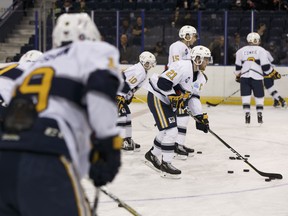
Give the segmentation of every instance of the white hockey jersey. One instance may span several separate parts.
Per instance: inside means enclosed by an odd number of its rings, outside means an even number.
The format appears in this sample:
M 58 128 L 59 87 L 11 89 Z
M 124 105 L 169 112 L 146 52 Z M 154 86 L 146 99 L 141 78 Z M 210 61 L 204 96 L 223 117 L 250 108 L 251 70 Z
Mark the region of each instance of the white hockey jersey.
M 191 60 L 190 49 L 187 45 L 180 41 L 175 41 L 177 42 L 172 43 L 169 48 L 168 66 L 169 68 L 172 62 L 175 62 L 181 60 Z
M 204 76 L 204 72 L 203 72 L 199 70 L 199 71 L 194 72 L 193 79 L 194 80 L 192 84 L 192 95 L 190 99 L 189 98 L 188 106 L 194 108 L 190 111 L 192 111 L 193 116 L 203 114 L 201 101 L 200 100 L 200 94 L 204 85 L 207 83 L 207 78 L 205 74 Z
M 131 99 L 136 91 L 143 85 L 145 80 L 146 80 L 147 75 L 147 71 L 144 68 L 140 62 L 136 64 L 135 64 L 123 71 L 124 86 L 123 86 L 122 90 L 117 93 L 117 94 L 122 96 L 127 100 L 131 100 Z
M 47 118 L 56 120 L 66 143 L 72 161 L 81 176 L 87 174 L 89 166 L 88 156 L 90 149 L 90 136 L 92 129 L 95 133 L 97 138 L 101 139 L 119 134 L 116 124 L 118 114 L 115 99 L 121 81 L 119 65 L 119 52 L 115 47 L 105 42 L 99 42 L 83 41 L 81 42 L 75 42 L 69 45 L 48 51 L 41 56 L 35 64 L 27 70 L 21 78 L 16 81 L 22 93 L 27 93 L 32 94 L 40 118 Z
M 236 62 L 235 60 L 236 69 L 235 74 L 237 75 L 241 74 L 241 77 L 248 78 L 252 78 L 256 80 L 262 80 L 264 75 L 267 74 L 271 73 L 273 69 L 267 52 L 265 49 L 259 46 L 250 45 L 248 46 L 243 47 L 236 52 Z
M 193 72 L 193 66 L 191 61 L 189 60 L 180 60 L 175 62 L 174 62 L 170 65 L 168 70 L 164 71 L 163 73 L 159 75 L 157 74 L 153 74 L 149 80 L 149 84 L 146 89 L 152 93 L 163 102 L 169 105 L 170 101 L 167 95 L 176 94 L 175 89 L 176 88 L 182 92 L 182 93 L 187 92 L 192 92 Z M 160 88 L 158 84 L 159 78 L 163 78 L 173 83 L 173 84 L 169 90 L 164 90 Z
M 5 103 L 8 103 L 9 99 L 10 101 L 11 93 L 12 91 L 14 86 L 14 82 L 22 75 L 24 71 L 34 64 L 34 62 L 23 62 L 20 64 L 17 62 L 12 62 L 14 63 L 9 63 L 8 65 L 1 69 L 0 70 L 0 95 L 4 100 Z

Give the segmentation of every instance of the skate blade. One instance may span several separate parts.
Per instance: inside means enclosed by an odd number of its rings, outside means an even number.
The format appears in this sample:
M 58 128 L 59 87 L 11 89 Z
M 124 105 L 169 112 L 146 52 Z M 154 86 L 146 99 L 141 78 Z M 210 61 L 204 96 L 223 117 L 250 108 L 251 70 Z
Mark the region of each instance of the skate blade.
M 187 160 L 188 156 L 184 155 L 182 155 L 176 154 L 174 157 L 174 159 L 179 160 Z
M 140 152 L 141 150 L 141 148 L 134 148 L 134 152 Z
M 122 153 L 129 155 L 132 155 L 134 152 L 134 150 L 128 150 L 122 149 Z
M 162 172 L 161 170 L 161 176 L 162 178 L 171 179 L 181 179 L 181 174 L 171 174 L 166 172 Z
M 160 170 L 155 167 L 154 166 L 150 161 L 144 160 L 143 163 L 158 173 L 161 173 L 161 170 Z

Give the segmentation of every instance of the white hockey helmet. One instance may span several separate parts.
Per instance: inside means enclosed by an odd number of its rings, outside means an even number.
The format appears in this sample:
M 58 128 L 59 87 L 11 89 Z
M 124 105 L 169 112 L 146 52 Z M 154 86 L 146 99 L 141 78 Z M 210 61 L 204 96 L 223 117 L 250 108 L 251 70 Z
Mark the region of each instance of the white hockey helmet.
M 91 19 L 87 13 L 75 13 L 71 14 L 65 13 L 60 16 L 57 21 L 56 25 L 53 30 L 52 39 L 53 37 L 53 47 L 58 47 L 66 43 L 68 43 L 76 41 L 88 40 L 99 41 L 101 40 L 101 36 L 95 24 Z
M 43 53 L 37 50 L 31 50 L 27 52 L 20 58 L 19 63 L 28 62 L 35 62 L 42 54 L 43 56 Z
M 151 68 L 156 66 L 157 62 L 155 57 L 151 52 L 145 51 L 140 54 L 139 59 L 140 62 L 146 70 L 152 69 Z
M 204 59 L 204 58 L 208 58 L 209 62 L 211 62 L 211 52 L 207 47 L 200 45 L 193 47 L 191 51 L 191 58 L 193 62 L 197 65 L 201 65 L 203 63 Z
M 194 36 L 197 37 L 197 31 L 194 27 L 189 25 L 186 25 L 182 27 L 181 28 L 179 31 L 179 36 L 180 38 L 185 40 L 188 41 L 192 40 L 193 35 Z M 186 35 L 188 34 L 191 37 L 188 39 L 186 39 Z
M 248 34 L 246 40 L 247 38 L 247 42 L 250 43 L 254 44 L 255 45 L 259 45 L 260 43 L 260 36 L 259 34 L 255 32 L 252 32 Z

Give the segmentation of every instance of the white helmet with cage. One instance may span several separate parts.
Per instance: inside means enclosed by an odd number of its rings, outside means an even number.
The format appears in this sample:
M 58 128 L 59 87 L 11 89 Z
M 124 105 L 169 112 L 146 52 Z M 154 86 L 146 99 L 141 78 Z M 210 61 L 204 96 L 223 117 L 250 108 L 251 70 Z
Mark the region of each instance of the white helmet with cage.
M 43 53 L 37 50 L 31 50 L 27 52 L 20 58 L 19 63 L 28 62 L 35 62 L 42 54 L 43 56 Z
M 88 40 L 99 41 L 101 40 L 101 36 L 95 24 L 91 19 L 87 13 L 78 13 L 70 14 L 66 13 L 61 15 L 58 19 L 55 27 L 54 27 L 52 36 L 53 40 L 53 47 L 58 47 L 63 45 L 63 44 L 72 42 L 77 41 Z
M 260 36 L 259 34 L 255 32 L 252 32 L 248 34 L 246 40 L 247 38 L 247 42 L 250 43 L 254 44 L 255 45 L 259 45 L 260 43 Z
M 152 69 L 151 68 L 156 66 L 157 62 L 156 64 L 156 59 L 154 55 L 151 52 L 145 51 L 140 54 L 139 59 L 140 62 L 146 70 Z
M 191 51 L 191 58 L 193 62 L 197 65 L 201 65 L 203 63 L 204 59 L 204 58 L 208 58 L 210 63 L 211 59 L 211 52 L 207 47 L 200 45 L 197 46 L 193 47 Z
M 183 39 L 187 41 L 190 41 L 194 35 L 197 36 L 197 31 L 194 27 L 189 25 L 186 25 L 182 27 L 181 28 L 179 31 L 179 36 L 182 40 Z M 186 35 L 188 34 L 190 36 L 189 39 L 186 39 Z

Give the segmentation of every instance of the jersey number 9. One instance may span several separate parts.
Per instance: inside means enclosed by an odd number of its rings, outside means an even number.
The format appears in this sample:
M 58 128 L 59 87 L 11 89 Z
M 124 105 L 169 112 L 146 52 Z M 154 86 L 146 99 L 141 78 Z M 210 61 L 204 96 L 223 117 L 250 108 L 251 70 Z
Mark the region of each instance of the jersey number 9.
M 40 112 L 47 108 L 48 98 L 49 92 L 51 87 L 52 81 L 54 75 L 54 71 L 53 68 L 49 67 L 41 67 L 43 68 L 38 68 L 33 71 L 25 78 L 23 82 L 19 87 L 19 91 L 23 94 L 36 95 L 37 97 L 37 101 L 36 108 L 37 112 Z

